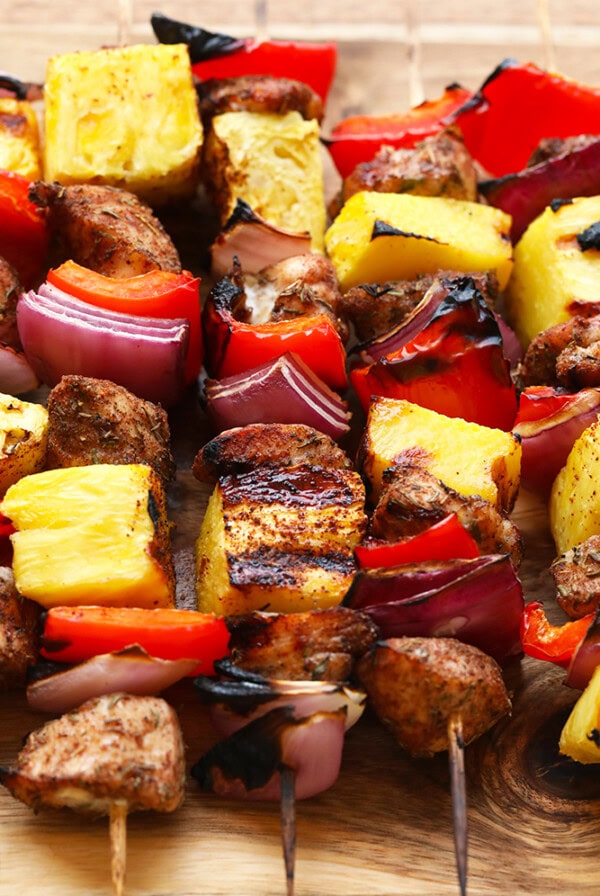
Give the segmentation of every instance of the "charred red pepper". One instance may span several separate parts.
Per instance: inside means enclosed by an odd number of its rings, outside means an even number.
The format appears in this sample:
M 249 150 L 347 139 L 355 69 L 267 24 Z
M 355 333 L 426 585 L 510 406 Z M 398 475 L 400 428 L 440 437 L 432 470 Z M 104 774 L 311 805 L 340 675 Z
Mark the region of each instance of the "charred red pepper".
M 207 298 L 203 311 L 203 319 L 205 351 L 205 365 L 209 376 L 216 379 L 242 373 L 289 352 L 295 354 L 324 382 L 334 390 L 344 391 L 348 384 L 346 369 L 346 353 L 340 336 L 329 317 L 324 314 L 309 314 L 290 319 L 253 325 L 245 320 L 245 292 L 228 278 L 223 278 L 213 289 Z
M 307 84 L 326 102 L 335 73 L 337 61 L 337 45 L 332 42 L 321 43 L 297 41 L 259 41 L 235 38 L 228 35 L 214 33 L 170 19 L 160 14 L 154 14 L 151 19 L 152 28 L 161 43 L 188 43 L 193 74 L 200 80 L 229 78 L 247 75 L 266 75 L 297 80 Z
M 145 317 L 170 318 L 186 318 L 190 324 L 189 346 L 186 361 L 186 380 L 189 384 L 197 378 L 201 368 L 203 352 L 201 322 L 200 279 L 187 272 L 177 273 L 160 270 L 153 270 L 141 275 L 127 278 L 111 278 L 81 266 L 73 261 L 67 261 L 58 268 L 50 270 L 47 275 L 48 282 L 72 296 L 93 305 L 117 312 Z
M 521 638 L 523 649 L 526 655 L 539 659 L 551 662 L 564 668 L 568 667 L 575 652 L 583 640 L 594 618 L 594 614 L 589 614 L 579 619 L 567 622 L 562 625 L 552 625 L 548 620 L 541 602 L 534 601 L 524 607 L 521 626 Z
M 600 89 L 567 78 L 559 74 L 547 72 L 531 63 L 521 64 L 513 59 L 505 59 L 488 77 L 478 91 L 465 105 L 450 116 L 451 121 L 461 129 L 466 145 L 473 157 L 495 178 L 523 169 L 542 138 L 555 137 L 563 138 L 583 134 L 600 134 Z
M 374 539 L 368 540 L 355 548 L 355 555 L 360 568 L 380 568 L 398 566 L 405 564 L 434 560 L 468 559 L 480 556 L 480 552 L 476 541 L 459 521 L 455 513 L 447 516 L 418 535 L 391 543 L 378 541 Z
M 420 141 L 442 130 L 451 114 L 460 108 L 473 96 L 472 92 L 455 83 L 446 88 L 443 94 L 436 100 L 426 101 L 402 114 L 393 114 L 385 116 L 371 116 L 365 115 L 349 117 L 340 122 L 332 129 L 330 137 L 324 141 L 341 176 L 345 178 L 351 174 L 359 163 L 372 160 L 383 144 L 397 148 L 412 148 Z
M 450 417 L 460 417 L 468 421 L 507 431 L 513 427 L 517 409 L 516 389 L 510 375 L 510 366 L 503 354 L 502 340 L 496 319 L 470 277 L 464 277 L 443 297 L 414 334 L 409 319 L 385 337 L 391 341 L 401 336 L 403 327 L 410 332 L 408 340 L 370 364 L 354 368 L 349 376 L 364 410 L 368 409 L 372 396 L 404 399 Z
M 44 266 L 49 238 L 44 210 L 37 207 L 28 197 L 30 181 L 21 175 L 7 170 L 0 170 L 0 253 L 15 269 L 24 288 L 30 288 L 34 285 Z

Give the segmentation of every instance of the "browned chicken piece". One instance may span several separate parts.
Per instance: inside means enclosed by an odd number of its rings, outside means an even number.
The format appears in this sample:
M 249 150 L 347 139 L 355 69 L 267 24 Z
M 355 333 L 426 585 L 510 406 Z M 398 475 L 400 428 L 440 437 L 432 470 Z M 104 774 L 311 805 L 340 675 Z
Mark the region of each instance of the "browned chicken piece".
M 449 748 L 448 725 L 455 717 L 461 720 L 465 745 L 482 735 L 511 710 L 511 704 L 498 663 L 479 649 L 451 638 L 403 637 L 378 642 L 357 663 L 358 677 L 377 716 L 392 733 L 398 742 L 411 756 L 426 758 Z
M 516 525 L 506 516 L 501 513 L 488 501 L 476 495 L 470 496 L 463 495 L 448 486 L 422 467 L 411 464 L 403 464 L 384 471 L 383 490 L 371 520 L 371 535 L 391 542 L 419 534 L 451 513 L 455 513 L 462 526 L 470 533 L 477 543 L 482 554 L 510 554 L 513 563 L 517 569 L 522 561 L 522 538 Z
M 600 315 L 596 315 L 589 318 L 575 318 L 572 329 L 572 338 L 556 359 L 556 377 L 558 384 L 570 390 L 575 391 L 585 388 L 600 386 Z
M 420 141 L 414 148 L 394 148 L 384 144 L 372 160 L 360 163 L 350 175 L 343 181 L 340 196 L 335 199 L 329 210 L 331 217 L 335 217 L 341 208 L 350 197 L 359 192 L 370 191 L 389 193 L 409 193 L 422 196 L 438 196 L 476 202 L 478 197 L 477 170 L 470 154 L 465 146 L 461 135 L 451 128 Z
M 576 136 L 564 138 L 555 137 L 543 138 L 536 149 L 532 154 L 527 163 L 528 168 L 569 153 L 574 150 L 582 148 L 598 140 L 598 135 L 576 135 Z
M 339 606 L 333 608 L 302 613 L 280 614 L 255 613 L 228 618 L 227 623 L 231 635 L 230 644 L 232 661 L 237 667 L 260 674 L 267 678 L 294 680 L 348 681 L 351 677 L 356 660 L 374 644 L 378 635 L 377 628 L 367 615 L 351 609 Z
M 270 317 L 272 321 L 294 318 L 302 315 L 322 313 L 329 316 L 345 342 L 349 331 L 342 312 L 342 297 L 335 269 L 331 261 L 324 256 L 317 254 L 305 254 L 288 258 L 262 270 L 258 278 L 277 295 Z
M 9 567 L 0 567 L 0 690 L 24 685 L 28 666 L 37 662 L 38 652 L 38 623 L 40 612 L 39 605 L 19 595 L 15 587 L 13 574 Z
M 197 91 L 199 96 L 201 117 L 205 128 L 209 126 L 210 122 L 214 116 L 229 112 L 245 111 L 249 112 L 283 114 L 297 110 L 305 120 L 315 119 L 321 123 L 324 113 L 322 100 L 316 92 L 305 83 L 290 79 L 273 77 L 268 75 L 246 75 L 238 77 L 205 80 L 197 83 Z
M 109 277 L 122 278 L 143 274 L 155 268 L 180 273 L 181 265 L 178 253 L 170 237 L 150 207 L 132 194 L 119 188 L 101 185 L 75 185 L 65 187 L 58 183 L 35 182 L 30 189 L 30 197 L 39 207 L 49 208 L 49 222 L 53 243 L 53 266 L 69 259 Z
M 457 276 L 464 277 L 465 275 L 450 271 L 440 271 L 436 274 L 424 275 L 413 281 L 396 281 L 383 284 L 366 284 L 352 288 L 343 295 L 340 308 L 341 314 L 353 324 L 357 339 L 361 342 L 366 342 L 388 332 L 401 323 L 417 306 L 435 281 L 441 279 L 450 281 Z M 498 295 L 498 286 L 496 276 L 491 272 L 469 274 L 484 297 L 490 308 L 494 308 Z
M 585 541 L 564 553 L 551 564 L 550 571 L 557 589 L 556 601 L 569 617 L 577 619 L 596 611 L 600 605 L 600 535 L 593 535 Z
M 575 323 L 578 318 L 572 318 L 567 321 L 555 325 L 543 331 L 534 337 L 527 349 L 522 362 L 519 367 L 518 374 L 520 382 L 524 387 L 536 385 L 557 385 L 556 364 L 559 355 L 564 350 L 571 340 Z
M 307 425 L 295 424 L 257 423 L 224 431 L 203 446 L 195 457 L 192 469 L 194 475 L 199 481 L 213 483 L 221 476 L 248 472 L 261 465 L 279 468 L 307 464 L 311 466 L 332 467 L 348 470 L 352 468 L 351 460 L 332 438 Z
M 125 388 L 110 381 L 75 375 L 66 375 L 50 392 L 47 399 L 48 421 L 48 438 L 46 467 L 50 469 L 102 463 L 120 464 L 145 463 L 153 468 L 165 484 L 174 477 L 175 467 L 170 445 L 170 431 L 167 413 L 162 407 L 134 395 Z
M 112 694 L 87 701 L 79 708 L 51 721 L 29 735 L 14 768 L 0 770 L 0 782 L 18 799 L 37 811 L 43 807 L 70 808 L 85 814 L 108 814 L 114 801 L 125 803 L 129 812 L 145 810 L 172 812 L 180 805 L 184 797 L 185 775 L 184 747 L 178 719 L 174 710 L 162 698 Z
M 0 256 L 0 342 L 18 350 L 22 349 L 17 327 L 16 314 L 17 299 L 21 291 L 21 285 L 17 273 L 7 261 Z

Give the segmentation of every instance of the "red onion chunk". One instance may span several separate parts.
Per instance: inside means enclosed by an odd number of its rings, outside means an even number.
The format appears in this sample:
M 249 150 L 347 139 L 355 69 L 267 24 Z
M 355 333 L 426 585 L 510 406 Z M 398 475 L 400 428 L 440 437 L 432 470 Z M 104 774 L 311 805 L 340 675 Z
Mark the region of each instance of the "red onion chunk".
M 523 359 L 523 348 L 515 332 L 500 315 L 494 312 L 494 316 L 498 325 L 502 341 L 504 357 L 508 360 L 512 368 L 516 367 Z
M 25 354 L 7 345 L 0 344 L 0 392 L 15 396 L 23 394 L 38 388 L 40 384 L 40 379 L 31 366 Z
M 112 313 L 68 297 L 63 301 L 61 291 L 45 288 L 38 293 L 30 292 L 20 296 L 17 307 L 17 318 L 20 336 L 27 359 L 41 380 L 52 387 L 66 374 L 76 374 L 102 379 L 107 379 L 124 386 L 140 397 L 169 406 L 181 399 L 185 385 L 185 363 L 189 339 L 189 322 L 182 319 L 164 320 Z
M 243 373 L 217 380 L 207 380 L 205 384 L 206 410 L 213 426 L 219 431 L 255 423 L 307 424 L 337 440 L 348 432 L 350 415 L 347 410 L 347 403 L 325 383 L 295 354 L 288 353 L 280 357 Z
M 522 446 L 521 483 L 524 488 L 545 497 L 549 495 L 554 479 L 565 463 L 574 443 L 584 430 L 597 420 L 600 409 L 600 389 L 584 389 L 554 414 L 535 420 L 527 420 L 517 424 L 513 431 L 520 437 Z
M 600 616 L 596 612 L 595 618 L 590 625 L 586 634 L 573 656 L 569 665 L 567 673 L 566 684 L 573 688 L 584 690 L 589 683 L 596 668 L 600 663 Z
M 156 695 L 192 672 L 197 666 L 197 659 L 164 660 L 151 657 L 139 646 L 134 645 L 121 651 L 100 655 L 70 668 L 29 684 L 27 688 L 27 700 L 30 707 L 38 711 L 60 714 L 76 708 L 90 698 L 118 692 L 147 696 Z
M 501 664 L 521 656 L 520 624 L 524 605 L 522 587 L 509 556 L 505 555 L 490 555 L 469 560 L 416 564 L 380 570 L 362 570 L 358 572 L 346 600 L 347 604 L 368 614 L 379 628 L 382 639 L 406 636 L 450 636 L 479 648 Z

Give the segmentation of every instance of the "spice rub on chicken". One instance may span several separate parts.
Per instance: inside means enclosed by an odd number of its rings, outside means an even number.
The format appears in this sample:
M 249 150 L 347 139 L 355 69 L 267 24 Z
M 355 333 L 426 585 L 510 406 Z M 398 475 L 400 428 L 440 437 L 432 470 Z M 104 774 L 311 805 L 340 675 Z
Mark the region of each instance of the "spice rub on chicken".
M 184 797 L 185 775 L 184 747 L 178 719 L 174 710 L 162 698 L 112 694 L 90 700 L 77 709 L 49 722 L 29 735 L 14 768 L 0 769 L 0 781 L 16 798 L 37 811 L 41 807 L 70 808 L 85 814 L 108 814 L 114 801 L 125 803 L 129 812 L 147 810 L 170 812 L 178 808 Z
M 371 519 L 371 535 L 391 542 L 419 534 L 451 513 L 455 513 L 461 524 L 473 537 L 478 544 L 482 554 L 509 553 L 514 564 L 518 568 L 522 558 L 522 538 L 516 525 L 488 501 L 476 495 L 462 495 L 420 466 L 407 463 L 386 469 L 383 476 L 383 489 Z
M 257 74 L 221 79 L 208 79 L 197 83 L 197 91 L 199 98 L 201 116 L 205 129 L 214 116 L 229 112 L 247 111 L 249 112 L 283 114 L 292 111 L 297 111 L 306 119 L 315 119 L 320 123 L 324 113 L 322 100 L 316 92 L 306 84 L 296 80 Z
M 259 466 L 278 468 L 304 464 L 350 470 L 352 465 L 349 457 L 332 438 L 305 424 L 265 424 L 257 423 L 224 431 L 203 446 L 195 457 L 192 470 L 195 477 L 200 481 L 213 483 L 221 476 L 248 472 Z
M 519 369 L 519 378 L 524 386 L 542 385 L 559 386 L 575 391 L 585 388 L 600 386 L 600 315 L 596 314 L 589 317 L 578 315 L 549 328 L 535 336 L 529 345 Z
M 0 342 L 16 349 L 21 349 L 21 344 L 17 328 L 16 311 L 18 297 L 21 291 L 21 286 L 16 270 L 0 255 Z
M 170 237 L 150 207 L 131 193 L 119 188 L 101 185 L 75 185 L 65 187 L 58 183 L 34 182 L 30 189 L 30 197 L 38 206 L 49 209 L 48 221 L 52 237 L 53 265 L 69 259 L 108 277 L 124 278 L 143 274 L 151 270 L 158 269 L 180 273 L 181 265 L 178 253 Z
M 36 662 L 38 651 L 38 623 L 40 610 L 39 605 L 20 596 L 16 589 L 12 572 L 9 567 L 0 567 L 0 689 L 22 686 L 25 682 L 28 667 Z
M 47 402 L 48 418 L 48 437 L 46 465 L 49 469 L 100 464 L 129 464 L 144 463 L 152 467 L 165 484 L 174 477 L 175 467 L 170 445 L 170 431 L 167 412 L 160 406 L 135 396 L 125 388 L 110 381 L 75 375 L 66 375 L 49 393 Z
M 378 634 L 377 628 L 367 615 L 345 607 L 335 607 L 301 613 L 281 614 L 255 613 L 227 618 L 227 623 L 231 636 L 230 640 L 231 658 L 234 664 L 242 669 L 260 674 L 267 678 L 298 680 L 348 681 L 351 677 L 356 660 L 374 644 Z
M 600 607 L 600 535 L 594 535 L 559 556 L 551 565 L 550 572 L 557 588 L 556 601 L 569 617 L 577 619 L 594 612 Z

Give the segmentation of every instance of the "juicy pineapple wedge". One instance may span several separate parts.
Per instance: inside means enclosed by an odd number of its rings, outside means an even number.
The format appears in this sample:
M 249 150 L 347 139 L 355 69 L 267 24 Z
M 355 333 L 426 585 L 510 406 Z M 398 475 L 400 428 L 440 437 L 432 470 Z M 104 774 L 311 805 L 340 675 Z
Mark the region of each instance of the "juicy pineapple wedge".
M 47 608 L 58 605 L 80 605 L 131 606 L 152 608 L 174 606 L 175 584 L 170 547 L 164 488 L 155 472 L 144 464 L 117 465 L 97 465 L 51 470 L 24 477 L 7 491 L 0 508 L 18 530 L 12 535 L 14 582 L 21 595 L 32 599 Z
M 100 183 L 127 189 L 152 204 L 158 204 L 193 194 L 199 179 L 202 132 L 187 45 L 181 44 L 168 45 L 135 45 L 51 56 L 48 63 L 44 95 L 45 107 L 44 178 L 49 181 L 59 180 L 62 184 Z
M 45 463 L 48 429 L 48 413 L 42 405 L 23 401 L 15 397 L 0 393 L 0 496 L 4 495 L 9 486 L 18 481 L 21 477 L 40 471 Z
M 550 528 L 559 555 L 588 539 L 590 536 L 600 534 L 600 495 L 598 491 L 598 483 L 600 479 L 600 421 L 589 426 L 574 443 L 566 462 L 554 481 L 549 502 Z
M 355 570 L 353 550 L 365 533 L 364 485 L 355 471 L 299 465 L 283 469 L 258 467 L 249 473 L 221 477 L 211 496 L 196 546 L 198 610 L 223 615 L 235 615 L 257 610 L 292 613 L 339 605 L 351 584 Z
M 13 171 L 31 180 L 38 180 L 41 176 L 41 154 L 38 122 L 33 106 L 27 100 L 20 100 L 10 97 L 0 97 L 0 169 Z
M 520 482 L 521 448 L 519 439 L 511 433 L 455 418 L 451 418 L 407 401 L 377 397 L 372 400 L 365 429 L 359 451 L 359 462 L 372 490 L 372 495 L 375 500 L 380 494 L 384 469 L 403 461 L 420 464 L 448 486 L 465 495 L 478 495 L 494 504 L 499 509 L 510 511 L 516 500 Z
M 325 235 L 326 250 L 334 265 L 343 291 L 360 284 L 412 279 L 429 272 L 434 273 L 441 269 L 468 272 L 495 270 L 501 290 L 507 284 L 512 268 L 512 247 L 509 237 L 511 218 L 501 210 L 481 204 L 453 199 L 366 191 L 355 194 L 347 202 Z
M 319 126 L 317 120 L 305 120 L 296 110 L 283 114 L 240 111 L 224 113 L 213 118 L 203 151 L 203 174 L 208 194 L 218 210 L 223 226 L 233 211 L 238 199 L 243 199 L 255 212 L 272 224 L 298 233 L 307 232 L 311 234 L 311 244 L 314 251 L 323 251 L 323 240 L 326 223 L 322 160 L 319 139 Z
M 575 704 L 562 730 L 559 743 L 560 752 L 581 763 L 587 764 L 600 762 L 600 667 L 596 667 L 591 679 L 587 686 Z

